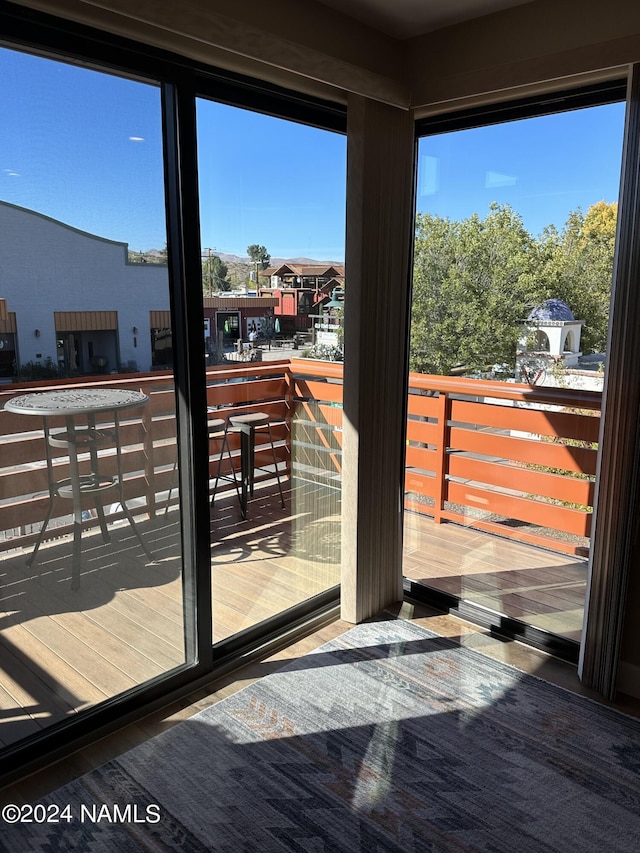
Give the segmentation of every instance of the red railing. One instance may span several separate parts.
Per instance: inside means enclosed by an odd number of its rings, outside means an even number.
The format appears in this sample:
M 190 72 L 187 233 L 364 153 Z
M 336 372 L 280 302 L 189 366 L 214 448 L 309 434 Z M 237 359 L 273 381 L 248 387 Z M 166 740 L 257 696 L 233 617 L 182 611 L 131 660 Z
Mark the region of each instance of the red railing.
M 135 507 L 136 514 L 154 515 L 171 500 L 177 501 L 175 392 L 172 372 L 153 373 L 87 377 L 80 380 L 53 380 L 7 385 L 0 388 L 0 550 L 26 546 L 35 541 L 49 504 L 46 452 L 41 419 L 5 411 L 3 404 L 13 396 L 63 387 L 71 389 L 97 385 L 104 387 L 136 389 L 148 395 L 149 404 L 120 416 L 124 498 Z M 207 370 L 207 400 L 211 418 L 226 418 L 227 414 L 259 410 L 268 412 L 274 422 L 273 429 L 277 457 L 283 474 L 289 473 L 290 445 L 288 440 L 292 403 L 289 365 L 286 361 Z M 47 532 L 47 539 L 61 536 L 72 531 L 70 502 L 59 498 L 54 509 L 54 519 Z M 55 481 L 69 478 L 69 461 L 64 449 L 51 448 Z M 110 477 L 116 474 L 117 461 L 114 448 L 100 450 L 100 472 Z M 215 477 L 219 447 L 211 443 L 210 476 Z M 118 497 L 116 491 L 107 493 L 112 503 L 110 517 L 116 519 L 122 515 L 117 508 Z M 273 463 L 273 456 L 257 449 L 256 465 Z M 97 418 L 97 426 L 107 430 L 114 425 L 107 414 Z M 89 454 L 80 455 L 80 475 L 89 473 Z M 95 525 L 90 499 L 82 506 L 88 511 L 85 526 Z M 232 452 L 239 454 L 239 436 L 229 435 Z M 52 430 L 66 426 L 63 418 L 49 418 Z
M 418 374 L 411 374 L 409 384 L 405 488 L 405 509 L 434 517 L 435 522 L 453 521 L 524 542 L 571 554 L 586 554 L 591 527 L 601 403 L 601 394 L 597 392 Z M 322 456 L 326 465 L 341 470 L 340 438 L 341 412 L 335 405 L 341 402 L 341 366 L 291 360 L 296 397 L 304 399 L 309 417 L 317 417 L 316 446 L 326 449 Z M 303 380 L 294 378 L 304 373 L 310 378 Z
M 588 544 L 593 499 L 601 394 L 523 385 L 411 374 L 407 428 L 406 509 L 432 516 L 436 522 L 453 521 L 568 553 L 581 553 Z M 3 386 L 0 390 L 0 507 L 0 548 L 20 547 L 34 542 L 48 504 L 44 440 L 39 420 L 1 410 L 5 401 L 18 394 L 61 386 L 82 387 L 88 384 L 141 390 L 149 396 L 150 404 L 123 419 L 121 428 L 125 498 L 151 517 L 176 495 L 175 394 L 172 373 L 156 372 Z M 273 422 L 277 456 L 282 472 L 296 477 L 320 479 L 339 488 L 342 465 L 342 365 L 298 359 L 207 369 L 207 400 L 210 418 L 225 418 L 230 412 L 268 411 Z M 58 478 L 67 477 L 68 461 L 61 450 L 53 460 Z M 218 447 L 212 443 L 209 472 L 213 479 L 217 470 Z M 70 524 L 63 516 L 50 535 L 58 536 L 70 531 Z M 272 453 L 258 450 L 256 465 L 273 464 Z M 115 473 L 115 458 L 105 451 L 105 473 Z M 238 436 L 230 436 L 232 453 L 239 454 Z

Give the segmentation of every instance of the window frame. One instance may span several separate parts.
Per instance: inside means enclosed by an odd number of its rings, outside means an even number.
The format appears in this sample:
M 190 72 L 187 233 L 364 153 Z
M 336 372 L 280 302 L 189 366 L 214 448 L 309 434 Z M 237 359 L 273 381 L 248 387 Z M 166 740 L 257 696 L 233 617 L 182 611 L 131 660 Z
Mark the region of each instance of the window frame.
M 596 600 L 592 593 L 595 577 L 602 579 L 606 574 L 608 587 L 615 586 L 618 611 L 623 599 L 621 588 L 626 588 L 627 567 L 594 566 L 592 547 L 590 551 L 582 641 L 578 642 L 537 628 L 520 620 L 493 613 L 453 595 L 443 593 L 408 578 L 403 578 L 404 593 L 426 604 L 458 615 L 482 626 L 502 637 L 520 641 L 579 666 L 581 675 L 585 670 L 585 656 L 590 670 L 597 668 L 597 664 L 589 663 L 594 657 L 609 660 L 600 666 L 607 668 L 608 678 L 603 693 L 613 699 L 615 676 L 611 648 L 603 655 L 597 644 L 585 637 L 600 636 L 602 629 L 592 623 L 603 619 L 602 613 L 596 617 Z M 550 115 L 614 103 L 626 102 L 629 111 L 629 82 L 626 76 L 602 82 L 556 91 L 459 110 L 446 111 L 415 120 L 416 151 L 422 138 L 458 131 L 490 126 L 513 121 Z M 592 531 L 592 546 L 596 542 L 597 521 L 602 539 L 616 523 L 616 518 L 608 514 L 606 521 L 602 514 L 596 515 L 594 507 L 594 521 Z M 619 646 L 622 624 L 614 619 L 617 627 L 609 629 L 609 636 L 618 635 L 614 645 Z M 606 385 L 602 397 L 601 429 L 605 419 Z M 597 682 L 594 677 L 586 676 L 585 681 L 601 689 L 604 682 Z M 626 144 L 621 154 L 621 173 L 624 173 Z M 614 289 L 612 285 L 610 311 L 614 311 Z M 603 435 L 601 431 L 598 457 L 600 461 Z M 605 474 L 599 461 L 598 480 Z M 600 588 L 599 595 L 610 595 Z M 616 238 L 616 247 L 620 236 L 619 229 Z M 412 293 L 408 302 L 411 307 Z M 621 188 L 619 206 L 622 200 Z

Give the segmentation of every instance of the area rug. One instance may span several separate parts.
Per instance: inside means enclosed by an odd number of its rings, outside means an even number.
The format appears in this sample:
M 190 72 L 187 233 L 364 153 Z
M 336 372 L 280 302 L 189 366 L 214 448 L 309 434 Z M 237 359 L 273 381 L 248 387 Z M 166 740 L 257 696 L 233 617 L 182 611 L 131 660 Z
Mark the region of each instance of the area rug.
M 0 828 L 0 848 L 9 853 L 44 851 L 220 851 L 224 853 L 343 853 L 421 853 L 425 851 L 477 851 L 513 853 L 640 851 L 640 723 L 401 619 L 366 623 L 61 789 L 33 808 L 32 823 L 11 823 L 17 813 L 5 813 Z

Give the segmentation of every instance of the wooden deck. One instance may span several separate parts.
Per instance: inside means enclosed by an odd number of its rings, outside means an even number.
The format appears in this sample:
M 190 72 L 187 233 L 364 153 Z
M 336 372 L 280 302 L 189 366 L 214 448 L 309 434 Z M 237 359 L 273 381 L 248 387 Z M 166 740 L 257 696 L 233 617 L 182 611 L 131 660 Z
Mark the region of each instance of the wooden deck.
M 104 544 L 98 533 L 83 536 L 83 573 L 80 591 L 70 590 L 71 543 L 68 538 L 42 547 L 37 565 L 25 566 L 26 551 L 5 554 L 0 564 L 0 745 L 8 744 L 183 663 L 182 568 L 178 512 L 173 509 L 140 527 L 157 561 L 149 563 L 127 524 L 112 525 L 112 543 Z M 340 548 L 339 493 L 306 484 L 293 488 L 287 483 L 284 511 L 272 486 L 256 491 L 247 520 L 242 522 L 235 493 L 229 493 L 212 509 L 211 522 L 214 638 L 216 642 L 339 583 Z M 431 585 L 569 636 L 579 636 L 587 564 L 452 524 L 435 525 L 430 519 L 407 512 L 405 524 L 405 574 Z
M 535 627 L 580 641 L 587 575 L 587 560 L 523 544 L 485 533 L 472 527 L 455 524 L 435 524 L 429 517 L 406 511 L 404 529 L 404 553 L 403 572 L 405 576 L 443 592 L 451 594 L 494 611 L 523 621 Z
M 156 561 L 147 561 L 127 522 L 110 526 L 112 543 L 104 544 L 98 532 L 83 534 L 83 568 L 80 590 L 71 590 L 71 542 L 69 538 L 42 546 L 36 563 L 29 569 L 24 562 L 29 550 L 4 554 L 0 564 L 0 745 L 7 745 L 69 715 L 183 664 L 182 568 L 179 515 L 176 509 L 138 525 Z M 339 583 L 339 517 L 336 513 L 336 497 L 308 484 L 294 490 L 286 483 L 284 511 L 273 488 L 259 489 L 250 503 L 248 520 L 242 521 L 234 491 L 217 502 L 211 513 L 212 587 L 215 643 Z

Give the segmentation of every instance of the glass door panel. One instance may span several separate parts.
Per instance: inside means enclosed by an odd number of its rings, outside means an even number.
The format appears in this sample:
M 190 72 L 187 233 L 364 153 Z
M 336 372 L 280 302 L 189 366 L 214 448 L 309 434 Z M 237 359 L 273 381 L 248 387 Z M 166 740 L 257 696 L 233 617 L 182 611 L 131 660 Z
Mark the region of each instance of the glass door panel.
M 0 585 L 2 600 L 0 611 L 0 745 L 6 746 L 186 664 L 182 585 L 182 533 L 178 509 L 175 398 L 170 353 L 171 323 L 165 229 L 161 101 L 159 87 L 5 49 L 0 50 L 2 94 L 0 237 L 2 262 L 0 289 L 0 344 L 14 353 L 0 387 Z
M 420 139 L 409 381 L 404 556 L 404 575 L 429 588 L 444 601 L 462 601 L 486 613 L 506 617 L 571 640 L 580 641 L 594 496 L 598 433 L 606 346 L 625 105 L 616 103 L 425 137 Z
M 211 530 L 214 642 L 219 642 L 324 592 L 339 584 L 340 548 L 341 398 L 341 311 L 332 304 L 343 298 L 346 165 L 346 139 L 339 134 L 202 99 L 197 103 L 204 328 L 210 449 Z

